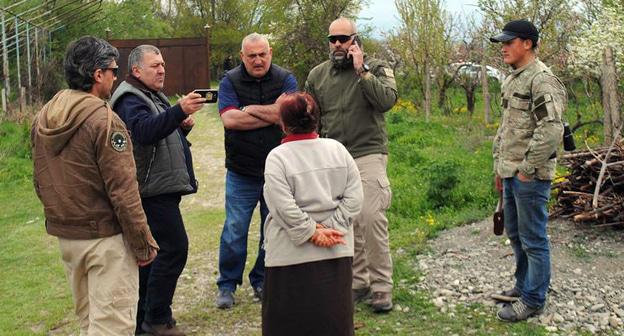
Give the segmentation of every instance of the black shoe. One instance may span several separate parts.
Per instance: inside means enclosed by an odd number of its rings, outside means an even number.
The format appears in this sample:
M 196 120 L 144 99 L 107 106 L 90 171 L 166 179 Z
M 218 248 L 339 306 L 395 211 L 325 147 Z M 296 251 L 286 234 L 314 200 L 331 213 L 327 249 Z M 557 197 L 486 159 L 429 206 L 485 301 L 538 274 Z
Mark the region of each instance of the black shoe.
M 259 301 L 261 302 L 263 298 L 263 287 L 261 284 L 260 286 L 254 287 L 253 290 L 254 296 L 254 301 Z
M 525 304 L 521 299 L 511 304 L 509 304 L 504 307 L 497 313 L 497 317 L 502 320 L 509 322 L 516 322 L 525 320 L 530 317 L 542 314 L 544 311 L 544 306 L 538 307 L 531 307 Z
M 362 302 L 366 302 L 370 301 L 371 297 L 371 291 L 370 287 L 363 287 L 365 288 L 352 289 L 352 299 L 354 304 L 356 304 Z
M 141 325 L 142 323 L 141 324 L 137 324 L 135 331 L 135 336 L 149 336 L 150 334 L 146 332 L 146 331 L 142 329 Z
M 216 300 L 216 304 L 217 308 L 222 309 L 227 309 L 231 308 L 234 304 L 235 302 L 233 294 L 233 292 L 227 289 L 219 289 Z
M 146 332 L 151 335 L 156 336 L 185 336 L 186 333 L 178 328 L 174 319 L 172 319 L 168 322 L 163 324 L 151 324 L 145 321 L 142 323 L 141 328 Z

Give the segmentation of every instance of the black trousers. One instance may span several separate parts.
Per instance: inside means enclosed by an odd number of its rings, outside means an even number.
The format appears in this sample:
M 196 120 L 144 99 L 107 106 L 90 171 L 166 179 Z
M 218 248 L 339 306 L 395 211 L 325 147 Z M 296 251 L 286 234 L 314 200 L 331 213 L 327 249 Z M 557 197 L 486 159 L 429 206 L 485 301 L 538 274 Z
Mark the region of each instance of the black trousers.
M 152 235 L 158 244 L 160 248 L 154 261 L 150 264 L 139 269 L 139 299 L 137 315 L 137 326 L 140 327 L 142 322 L 146 321 L 151 324 L 164 324 L 172 319 L 172 313 L 171 306 L 178 279 L 186 264 L 188 253 L 188 239 L 180 211 L 179 206 L 181 198 L 180 194 L 166 194 L 142 199 L 142 203 Z

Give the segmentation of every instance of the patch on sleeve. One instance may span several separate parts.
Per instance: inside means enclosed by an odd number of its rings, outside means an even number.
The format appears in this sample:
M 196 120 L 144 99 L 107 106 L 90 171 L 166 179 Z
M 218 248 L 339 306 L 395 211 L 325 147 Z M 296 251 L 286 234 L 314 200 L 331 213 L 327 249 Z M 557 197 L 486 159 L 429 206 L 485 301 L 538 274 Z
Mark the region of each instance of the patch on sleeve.
M 545 95 L 538 97 L 534 102 L 535 107 L 534 110 L 535 115 L 538 121 L 540 121 L 545 118 L 551 114 L 552 114 L 552 111 L 548 111 L 553 108 L 550 106 L 552 102 L 552 98 L 549 94 L 545 94 Z
M 112 133 L 110 140 L 113 149 L 119 152 L 123 152 L 127 147 L 127 143 L 128 141 L 126 135 L 122 132 L 116 131 Z
M 385 76 L 390 78 L 394 78 L 394 74 L 392 69 L 384 67 L 383 69 L 384 71 Z

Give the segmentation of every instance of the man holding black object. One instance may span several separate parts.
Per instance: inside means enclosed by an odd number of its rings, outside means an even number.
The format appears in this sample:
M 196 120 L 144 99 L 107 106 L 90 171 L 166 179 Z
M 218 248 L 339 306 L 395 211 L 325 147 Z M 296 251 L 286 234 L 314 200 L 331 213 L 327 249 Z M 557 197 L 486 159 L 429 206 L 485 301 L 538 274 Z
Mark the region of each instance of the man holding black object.
M 358 37 L 355 23 L 347 18 L 338 18 L 330 24 L 328 39 L 330 59 L 312 69 L 307 79 L 306 89 L 315 99 L 320 109 L 320 136 L 337 140 L 346 147 L 355 160 L 361 176 L 364 195 L 362 210 L 354 219 L 354 247 L 352 297 L 355 303 L 370 299 L 371 308 L 376 312 L 387 312 L 392 309 L 393 269 L 389 243 L 388 222 L 385 213 L 390 206 L 392 195 L 387 174 L 388 150 L 388 140 L 385 123 L 385 113 L 393 107 L 399 97 L 393 71 L 386 62 L 365 55 Z
M 512 322 L 520 321 L 541 313 L 545 305 L 551 272 L 549 244 L 547 233 L 547 203 L 550 195 L 551 181 L 555 175 L 556 151 L 562 139 L 563 131 L 562 117 L 567 103 L 567 95 L 564 85 L 535 55 L 539 36 L 536 26 L 525 20 L 517 20 L 507 23 L 499 35 L 490 38 L 491 42 L 502 43 L 503 61 L 512 67 L 513 71 L 504 81 L 502 87 L 502 98 L 503 111 L 501 123 L 494 140 L 493 151 L 496 189 L 503 192 L 505 230 L 511 242 L 516 261 L 515 286 L 511 289 L 503 291 L 498 297 L 519 298 L 515 302 L 507 305 L 497 313 L 501 320 Z
M 191 194 L 197 192 L 197 182 L 194 175 L 190 147 L 186 137 L 194 125 L 191 115 L 203 107 L 205 99 L 196 93 L 190 93 L 180 99 L 176 105 L 171 106 L 167 98 L 161 91 L 164 85 L 165 71 L 165 63 L 159 50 L 153 45 L 141 45 L 131 51 L 128 61 L 128 75 L 125 81 L 121 83 L 114 93 L 111 102 L 114 109 L 125 122 L 130 132 L 134 148 L 134 154 L 142 203 L 152 232 L 161 249 L 157 257 L 151 265 L 140 269 L 139 304 L 137 318 L 137 333 L 148 332 L 154 335 L 184 335 L 172 317 L 171 305 L 178 279 L 184 268 L 188 252 L 188 240 L 179 207 L 182 195 Z
M 272 50 L 266 37 L 255 32 L 243 38 L 240 55 L 242 64 L 226 73 L 219 86 L 219 112 L 225 129 L 226 173 L 226 192 L 225 199 L 226 217 L 220 241 L 218 291 L 216 302 L 217 308 L 228 309 L 234 305 L 234 293 L 237 286 L 241 284 L 247 255 L 247 241 L 249 226 L 254 209 L 260 203 L 261 227 L 258 254 L 249 278 L 256 299 L 262 299 L 264 279 L 264 270 L 263 227 L 268 211 L 263 195 L 265 161 L 269 152 L 281 143 L 282 133 L 279 123 L 279 105 L 284 93 L 296 91 L 297 87 L 296 79 L 290 72 L 272 63 Z

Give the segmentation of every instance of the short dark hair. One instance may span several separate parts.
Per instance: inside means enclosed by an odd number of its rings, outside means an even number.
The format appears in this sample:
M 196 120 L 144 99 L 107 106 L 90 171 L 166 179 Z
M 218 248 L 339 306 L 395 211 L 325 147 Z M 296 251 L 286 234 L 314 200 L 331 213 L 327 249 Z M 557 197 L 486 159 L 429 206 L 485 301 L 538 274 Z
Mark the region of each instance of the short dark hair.
M 69 44 L 66 51 L 63 65 L 66 79 L 68 86 L 72 89 L 88 92 L 92 89 L 94 82 L 94 72 L 98 69 L 105 69 L 109 67 L 111 63 L 119 58 L 119 54 L 118 50 L 106 41 L 102 39 L 90 36 L 84 36 Z
M 296 92 L 287 95 L 281 104 L 280 109 L 280 114 L 283 125 L 290 133 L 299 134 L 309 133 L 314 131 L 318 128 L 320 114 L 317 106 L 312 96 L 307 93 Z

